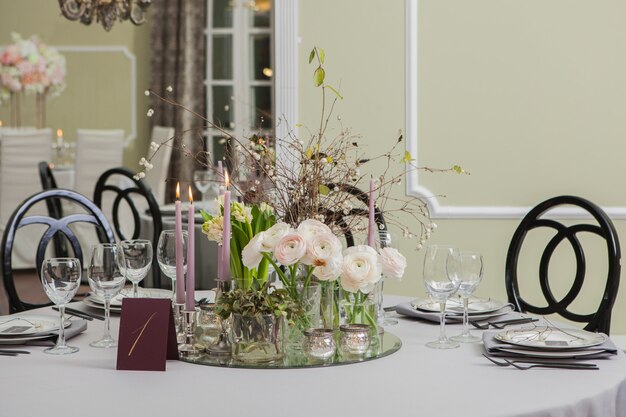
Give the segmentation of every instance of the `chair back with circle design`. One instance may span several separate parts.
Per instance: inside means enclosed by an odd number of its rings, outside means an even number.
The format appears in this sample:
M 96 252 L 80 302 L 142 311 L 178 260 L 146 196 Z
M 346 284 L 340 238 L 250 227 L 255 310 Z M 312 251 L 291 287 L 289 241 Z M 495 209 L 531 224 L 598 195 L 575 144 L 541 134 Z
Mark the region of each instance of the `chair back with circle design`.
M 46 161 L 42 161 L 38 163 L 38 169 L 42 190 L 49 190 L 58 188 L 55 178 L 49 163 Z M 61 202 L 59 199 L 48 199 L 45 201 L 49 217 L 58 219 L 63 217 L 63 212 Z M 60 257 L 67 257 L 68 252 L 66 242 L 60 234 L 56 234 L 53 240 L 55 252 L 55 256 Z
M 9 299 L 9 312 L 14 313 L 50 305 L 50 303 L 40 304 L 29 303 L 21 300 L 16 288 L 13 275 L 12 254 L 16 241 L 16 234 L 18 230 L 33 225 L 43 225 L 45 229 L 37 245 L 35 260 L 37 273 L 41 270 L 41 266 L 46 256 L 46 251 L 50 242 L 58 234 L 62 234 L 67 241 L 72 251 L 71 256 L 77 258 L 84 267 L 86 249 L 75 233 L 72 227 L 78 224 L 89 224 L 97 229 L 102 242 L 115 243 L 113 231 L 100 209 L 85 196 L 70 190 L 54 189 L 40 192 L 24 200 L 12 214 L 6 226 L 2 239 L 2 273 L 4 285 Z M 29 210 L 40 203 L 50 200 L 54 199 L 75 204 L 81 211 L 60 218 L 39 214 L 29 214 Z
M 98 179 L 94 193 L 94 201 L 96 205 L 106 212 L 110 211 L 115 232 L 120 241 L 123 240 L 144 238 L 152 241 L 153 245 L 152 275 L 153 287 L 162 288 L 161 275 L 156 254 L 157 243 L 163 227 L 161 213 L 157 202 L 149 186 L 141 179 L 134 179 L 135 173 L 127 168 L 119 167 L 107 170 Z M 151 232 L 148 227 L 142 232 L 142 216 L 144 212 L 151 217 Z M 103 207 L 108 200 L 113 207 Z
M 547 200 L 534 207 L 523 219 L 512 237 L 508 251 L 505 270 L 505 284 L 509 302 L 513 303 L 517 311 L 532 313 L 542 315 L 557 314 L 568 320 L 585 324 L 584 330 L 603 332 L 609 335 L 612 310 L 618 291 L 621 267 L 621 257 L 619 240 L 613 223 L 602 209 L 588 200 L 574 196 L 558 196 Z M 579 235 L 589 233 L 603 240 L 602 246 L 606 248 L 607 275 L 601 299 L 596 312 L 583 314 L 570 311 L 570 307 L 580 294 L 585 278 L 587 266 L 584 249 Z M 545 227 L 554 232 L 544 249 L 539 262 L 538 278 L 542 295 L 547 303 L 544 307 L 529 303 L 520 293 L 518 263 L 522 247 L 529 232 Z M 558 299 L 550 284 L 548 273 L 551 259 L 559 245 L 565 242 L 570 244 L 576 260 L 576 272 L 571 287 L 562 298 Z M 546 218 L 546 214 L 553 209 L 561 206 L 569 206 L 582 211 L 594 220 L 576 224 L 563 223 L 551 217 Z

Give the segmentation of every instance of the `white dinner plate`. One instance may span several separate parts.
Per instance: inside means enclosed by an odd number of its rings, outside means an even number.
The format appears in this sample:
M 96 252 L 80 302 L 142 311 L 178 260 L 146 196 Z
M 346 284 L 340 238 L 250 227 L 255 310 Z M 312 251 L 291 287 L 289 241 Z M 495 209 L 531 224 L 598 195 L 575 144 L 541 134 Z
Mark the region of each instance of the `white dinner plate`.
M 138 290 L 139 297 L 144 298 L 171 298 L 172 292 L 169 290 L 162 289 L 142 288 L 140 287 Z M 121 307 L 123 299 L 127 297 L 132 297 L 132 288 L 125 288 L 111 300 L 111 307 Z M 89 296 L 90 301 L 91 301 L 95 304 L 99 304 L 104 308 L 104 299 L 100 296 L 92 292 Z
M 3 316 L 0 320 L 0 338 L 10 338 L 18 336 L 39 335 L 37 334 L 48 333 L 59 329 L 59 319 L 51 316 L 31 315 L 22 315 L 20 316 Z M 65 327 L 69 326 L 69 321 L 65 321 Z
M 505 352 L 526 357 L 537 358 L 560 359 L 566 359 L 579 358 L 587 356 L 599 355 L 607 352 L 603 349 L 591 349 L 577 350 L 573 349 L 562 351 L 564 350 L 535 350 L 521 349 L 512 347 L 510 348 L 498 348 L 498 352 Z
M 475 315 L 483 315 L 497 311 L 503 308 L 507 304 L 500 301 L 488 299 L 470 298 L 468 305 L 468 314 L 472 316 Z M 417 299 L 411 302 L 411 305 L 416 309 L 428 312 L 439 312 L 440 308 L 439 303 L 429 298 L 425 299 Z M 463 304 L 461 300 L 456 298 L 447 300 L 446 305 L 446 314 L 463 314 Z
M 104 306 L 102 303 L 94 301 L 93 299 L 93 295 L 86 296 L 88 297 L 83 298 L 82 303 L 88 306 L 89 307 L 101 310 L 104 310 Z M 110 309 L 111 312 L 117 313 L 121 312 L 121 305 L 115 305 L 111 304 Z
M 552 327 L 542 327 L 531 329 L 508 330 L 499 333 L 494 336 L 497 340 L 514 345 L 539 349 L 548 349 L 552 350 L 567 349 L 578 349 L 600 345 L 608 339 L 604 334 L 594 333 L 578 329 L 560 329 Z

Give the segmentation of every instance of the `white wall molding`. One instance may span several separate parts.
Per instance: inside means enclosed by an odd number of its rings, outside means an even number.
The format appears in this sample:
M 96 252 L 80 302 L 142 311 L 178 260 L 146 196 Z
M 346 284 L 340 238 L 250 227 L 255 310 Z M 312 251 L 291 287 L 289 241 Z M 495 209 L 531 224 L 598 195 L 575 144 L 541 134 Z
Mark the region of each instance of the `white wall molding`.
M 406 148 L 416 160 L 416 165 L 419 166 L 420 156 L 418 150 L 418 61 L 418 0 L 406 0 L 405 6 L 406 14 L 405 30 L 406 66 L 405 80 L 406 84 L 406 113 L 405 122 Z M 432 218 L 449 219 L 521 219 L 532 207 L 501 206 L 457 206 L 443 205 L 433 192 L 419 183 L 419 171 L 410 168 L 407 172 L 407 183 L 406 190 L 407 194 L 423 199 L 427 204 Z M 566 218 L 581 218 L 588 217 L 582 210 L 564 208 L 551 211 L 551 217 Z M 612 219 L 626 219 L 626 207 L 602 207 Z
M 60 52 L 81 53 L 120 53 L 129 60 L 130 66 L 130 89 L 129 93 L 131 124 L 131 128 L 125 139 L 124 147 L 127 147 L 137 136 L 137 69 L 136 56 L 125 46 L 109 45 L 111 46 L 81 45 L 54 45 Z

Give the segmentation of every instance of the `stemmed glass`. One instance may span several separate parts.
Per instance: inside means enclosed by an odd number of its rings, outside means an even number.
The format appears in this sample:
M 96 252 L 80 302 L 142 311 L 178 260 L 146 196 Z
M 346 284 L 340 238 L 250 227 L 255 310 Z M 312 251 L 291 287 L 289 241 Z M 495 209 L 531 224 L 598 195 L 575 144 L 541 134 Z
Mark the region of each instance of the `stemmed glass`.
M 195 187 L 202 193 L 202 201 L 207 201 L 207 194 L 210 189 L 214 189 L 216 195 L 217 193 L 218 182 L 216 175 L 213 171 L 207 170 L 195 170 L 193 174 L 194 182 Z
M 119 293 L 123 287 L 125 282 L 125 278 L 117 263 L 118 253 L 121 249 L 118 245 L 109 243 L 103 243 L 92 246 L 91 257 L 87 268 L 88 276 L 88 281 L 93 292 L 97 295 L 103 298 L 105 309 L 105 325 L 103 337 L 99 340 L 90 343 L 90 347 L 105 348 L 116 347 L 117 343 L 112 337 L 110 333 L 110 309 L 111 299 Z
M 142 281 L 146 276 L 152 263 L 153 255 L 152 243 L 149 240 L 139 239 L 127 240 L 123 241 L 119 244 L 121 249 L 118 253 L 117 259 L 118 265 L 123 274 L 133 285 L 133 297 L 138 299 L 138 283 Z
M 373 295 L 376 303 L 378 320 L 378 324 L 384 327 L 392 326 L 399 324 L 396 319 L 385 317 L 385 313 L 383 303 L 383 289 L 385 277 L 384 275 L 376 286 Z M 397 249 L 397 239 L 395 235 L 385 230 L 380 230 L 377 242 L 378 249 L 389 247 Z
M 44 350 L 45 353 L 52 354 L 67 354 L 77 352 L 80 348 L 68 346 L 65 340 L 64 321 L 65 305 L 71 301 L 80 286 L 81 274 L 81 265 L 79 260 L 75 258 L 52 258 L 43 261 L 41 271 L 41 279 L 44 290 L 49 299 L 59 307 L 60 317 L 60 335 L 55 346 Z
M 479 253 L 469 252 L 461 252 L 459 256 L 460 264 L 460 284 L 457 293 L 462 299 L 464 312 L 463 321 L 463 329 L 461 334 L 456 336 L 451 337 L 451 340 L 458 342 L 469 343 L 478 342 L 482 340 L 480 337 L 471 335 L 469 328 L 469 318 L 468 309 L 469 299 L 482 280 L 483 272 L 483 261 L 482 257 Z
M 172 280 L 172 302 L 175 302 L 176 296 L 176 235 L 175 230 L 163 230 L 160 235 L 157 246 L 157 260 L 160 268 L 163 273 Z M 187 261 L 186 257 L 187 251 L 188 231 L 182 231 L 183 272 L 185 273 L 187 268 Z
M 431 348 L 446 349 L 460 347 L 458 343 L 451 341 L 446 337 L 445 328 L 445 311 L 447 298 L 455 293 L 459 287 L 460 283 L 459 275 L 460 273 L 460 266 L 459 253 L 457 249 L 448 246 L 432 245 L 427 248 L 425 255 L 423 270 L 423 278 L 425 286 L 431 297 L 435 301 L 439 303 L 440 307 L 440 334 L 438 339 L 425 345 Z

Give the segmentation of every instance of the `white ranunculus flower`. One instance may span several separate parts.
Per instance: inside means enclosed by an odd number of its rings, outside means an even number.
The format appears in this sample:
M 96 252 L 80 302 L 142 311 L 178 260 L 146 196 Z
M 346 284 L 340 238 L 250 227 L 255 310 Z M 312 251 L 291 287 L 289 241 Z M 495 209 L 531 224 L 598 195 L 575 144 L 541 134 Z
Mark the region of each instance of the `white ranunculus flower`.
M 277 242 L 274 251 L 274 256 L 278 263 L 285 266 L 289 266 L 296 263 L 305 255 L 306 249 L 306 242 L 303 236 L 298 233 L 292 232 L 285 235 Z
M 305 257 L 302 259 L 302 263 L 306 265 L 313 265 L 318 260 L 322 260 L 341 256 L 342 248 L 341 243 L 337 237 L 331 233 L 321 233 L 313 236 L 307 240 L 307 249 Z
M 271 227 L 265 231 L 265 235 L 263 241 L 264 249 L 267 251 L 273 251 L 278 241 L 284 236 L 291 231 L 290 226 L 286 223 L 280 222 L 275 224 Z
M 264 249 L 262 244 L 264 236 L 264 232 L 261 232 L 252 238 L 244 248 L 242 251 L 242 261 L 243 265 L 250 269 L 257 268 L 259 264 L 263 258 L 263 254 Z
M 341 273 L 342 267 L 342 263 L 343 259 L 341 255 L 337 256 L 323 259 L 318 259 L 313 265 L 315 266 L 313 271 L 313 275 L 322 281 L 332 281 L 337 279 Z
M 314 236 L 320 234 L 332 234 L 331 229 L 326 225 L 318 220 L 312 219 L 307 219 L 300 223 L 296 231 L 301 234 L 306 240 L 310 240 Z
M 341 277 L 340 279 L 342 288 L 349 292 L 355 292 L 360 291 L 363 293 L 368 293 L 373 289 L 375 284 L 381 279 L 381 273 L 382 267 L 379 262 L 378 255 L 374 249 L 366 245 L 360 245 L 348 248 L 344 252 Z
M 401 254 L 398 250 L 394 248 L 387 247 L 383 248 L 379 251 L 380 257 L 380 261 L 382 265 L 382 271 L 385 276 L 392 277 L 397 279 L 401 279 L 407 266 L 407 261 L 404 255 Z

